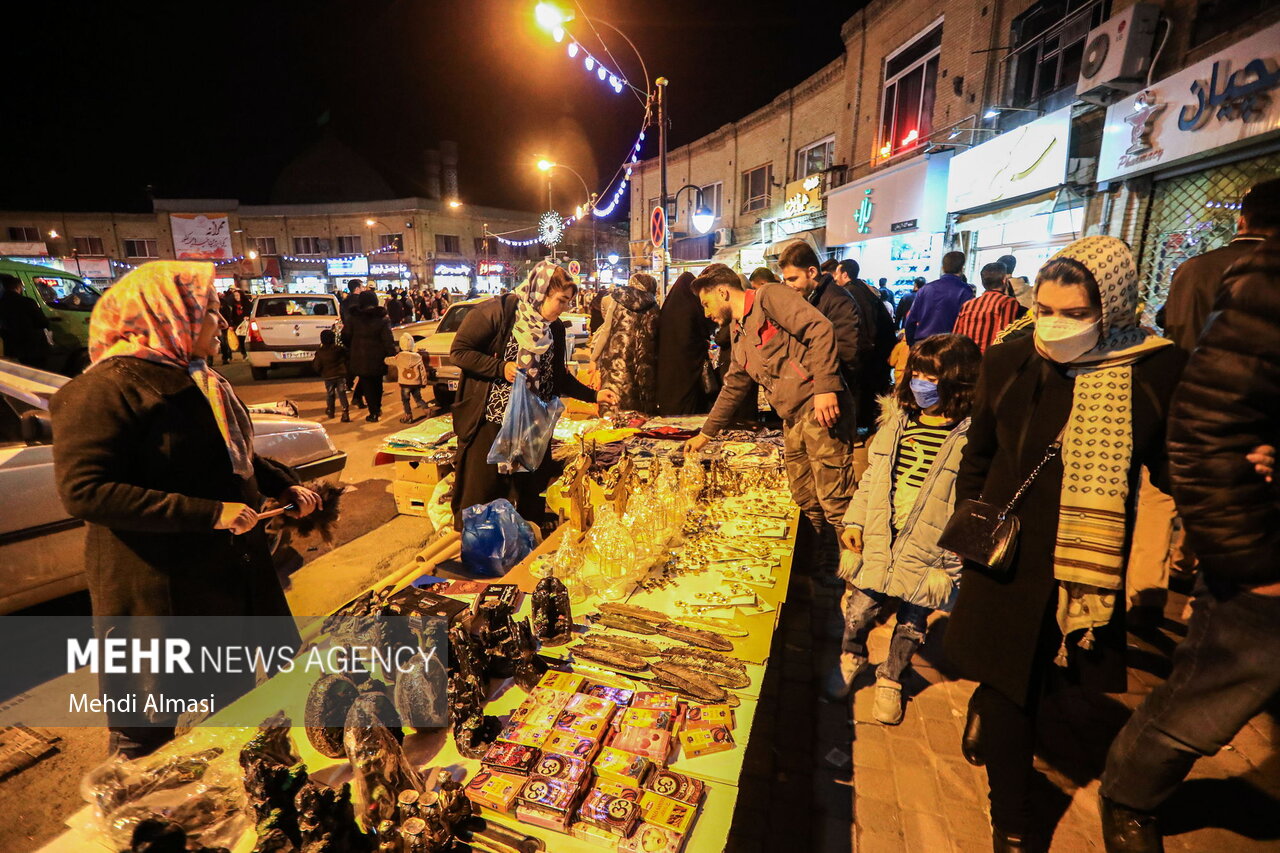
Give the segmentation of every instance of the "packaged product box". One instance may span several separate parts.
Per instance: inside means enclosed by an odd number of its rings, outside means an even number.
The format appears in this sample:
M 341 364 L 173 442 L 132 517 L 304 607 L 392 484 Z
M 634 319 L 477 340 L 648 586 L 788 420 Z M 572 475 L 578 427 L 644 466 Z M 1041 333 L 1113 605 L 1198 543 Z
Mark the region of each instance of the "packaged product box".
M 513 774 L 481 769 L 466 786 L 465 794 L 475 804 L 504 813 L 508 813 L 516 797 L 527 779 Z
M 562 709 L 575 694 L 571 692 L 536 686 L 522 705 L 531 705 L 537 707 L 543 707 L 552 708 L 558 711 Z
M 571 694 L 576 693 L 585 681 L 585 677 L 577 673 L 554 671 L 546 672 L 538 683 L 537 688 L 545 688 Z
M 555 754 L 544 751 L 540 759 L 531 770 L 530 775 L 548 778 L 561 779 L 580 784 L 589 776 L 589 765 L 587 761 L 577 757 Z
M 723 726 L 731 730 L 735 727 L 735 720 L 732 708 L 727 705 L 703 705 L 689 704 L 685 710 L 682 726 L 689 727 Z
M 644 789 L 657 794 L 695 806 L 699 804 L 705 791 L 705 782 L 667 769 L 656 769 L 644 783 Z
M 572 732 L 554 728 L 543 746 L 546 752 L 579 758 L 590 762 L 599 746 L 599 741 L 594 738 L 579 735 Z
M 640 807 L 636 802 L 619 797 L 615 797 L 596 788 L 591 788 L 576 812 L 578 820 L 608 831 L 618 837 L 624 837 L 630 834 L 640 818 Z
M 542 747 L 551 733 L 551 729 L 538 727 L 524 723 L 511 723 L 505 727 L 499 735 L 498 740 L 510 742 L 532 747 Z
M 597 846 L 609 850 L 616 850 L 620 838 L 608 830 L 577 819 L 569 828 L 570 835 L 593 846 Z
M 628 785 L 639 787 L 651 767 L 651 761 L 644 756 L 612 747 L 604 747 L 593 763 L 593 768 L 601 778 L 612 779 Z
M 582 787 L 577 783 L 564 780 L 534 776 L 526 782 L 516 799 L 516 813 L 519 819 L 536 825 L 566 832 Z
M 578 693 L 573 695 L 565 706 L 563 711 L 590 716 L 600 717 L 608 721 L 612 719 L 617 708 L 617 704 L 609 699 L 592 696 L 585 693 Z
M 656 764 L 665 765 L 671 752 L 672 732 L 661 728 L 647 728 L 627 727 L 618 730 L 610 741 L 609 746 L 626 751 L 643 755 Z
M 542 752 L 539 748 L 498 740 L 491 745 L 481 760 L 483 766 L 495 771 L 527 776 L 540 757 Z
M 561 709 L 555 706 L 532 704 L 526 702 L 513 710 L 509 718 L 509 724 L 521 723 L 532 727 L 549 729 L 553 728 L 558 717 Z
M 673 694 L 662 692 L 636 692 L 630 704 L 631 708 L 662 710 L 667 711 L 674 715 L 679 711 L 679 699 Z
M 685 728 L 680 732 L 679 740 L 685 756 L 690 758 L 733 749 L 735 744 L 732 735 L 726 726 L 710 726 L 706 727 Z
M 630 837 L 618 840 L 616 849 L 621 853 L 681 853 L 685 840 L 685 836 L 664 827 L 651 824 L 642 820 Z
M 622 782 L 612 778 L 597 776 L 592 787 L 602 792 L 618 798 L 625 799 L 638 804 L 643 793 L 642 789 L 631 784 Z
M 618 706 L 626 706 L 631 704 L 635 692 L 627 689 L 592 683 L 585 686 L 583 692 L 588 695 L 613 701 Z
M 664 827 L 685 836 L 692 827 L 696 812 L 695 806 L 647 791 L 641 796 L 640 807 L 644 821 L 649 824 Z
M 672 729 L 676 715 L 671 711 L 647 708 L 626 708 L 619 719 L 618 727 L 632 727 L 648 729 Z
M 557 719 L 555 728 L 599 740 L 603 735 L 608 725 L 606 720 L 600 717 L 590 716 L 564 711 Z

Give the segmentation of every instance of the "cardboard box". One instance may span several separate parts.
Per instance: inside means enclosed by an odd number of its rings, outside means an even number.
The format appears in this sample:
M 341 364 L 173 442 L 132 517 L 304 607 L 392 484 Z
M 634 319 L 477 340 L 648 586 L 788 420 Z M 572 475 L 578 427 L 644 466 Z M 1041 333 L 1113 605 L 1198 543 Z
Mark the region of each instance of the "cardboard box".
M 397 480 L 392 482 L 392 491 L 398 514 L 418 517 L 428 517 L 428 510 L 434 489 L 434 484 Z
M 421 460 L 397 460 L 394 464 L 395 481 L 429 484 L 433 486 L 446 476 L 452 471 L 452 466 L 446 463 L 440 463 Z

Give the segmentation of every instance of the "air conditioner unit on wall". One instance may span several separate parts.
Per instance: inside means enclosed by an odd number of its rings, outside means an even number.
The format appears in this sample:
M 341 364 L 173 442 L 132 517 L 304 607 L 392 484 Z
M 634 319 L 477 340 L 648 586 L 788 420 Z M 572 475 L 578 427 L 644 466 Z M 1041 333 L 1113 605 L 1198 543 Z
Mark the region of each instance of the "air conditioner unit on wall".
M 732 229 L 728 228 L 722 228 L 715 231 L 714 244 L 717 248 L 732 244 Z
M 1077 98 L 1083 101 L 1106 106 L 1123 96 L 1142 89 L 1150 65 L 1160 13 L 1159 7 L 1145 3 L 1138 3 L 1118 13 L 1090 32 L 1086 40 L 1077 89 Z

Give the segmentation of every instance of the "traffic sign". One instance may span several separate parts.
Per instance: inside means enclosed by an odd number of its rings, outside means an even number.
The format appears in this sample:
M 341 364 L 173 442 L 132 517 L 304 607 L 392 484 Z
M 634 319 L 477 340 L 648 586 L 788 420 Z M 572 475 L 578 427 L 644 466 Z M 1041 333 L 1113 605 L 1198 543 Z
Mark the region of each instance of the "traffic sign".
M 575 276 L 579 275 L 581 268 L 579 261 L 573 260 L 568 263 L 568 271 L 571 275 Z
M 653 246 L 658 249 L 663 248 L 664 240 L 667 228 L 667 219 L 666 212 L 662 206 L 655 206 L 651 215 L 651 238 Z

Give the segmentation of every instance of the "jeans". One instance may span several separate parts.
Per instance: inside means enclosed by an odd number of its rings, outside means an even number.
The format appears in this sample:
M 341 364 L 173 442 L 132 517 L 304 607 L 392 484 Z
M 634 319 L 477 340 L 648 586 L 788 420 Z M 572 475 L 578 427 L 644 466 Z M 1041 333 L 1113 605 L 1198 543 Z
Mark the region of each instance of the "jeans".
M 1154 811 L 1179 785 L 1199 757 L 1213 755 L 1230 741 L 1280 690 L 1280 598 L 1233 591 L 1214 591 L 1201 582 L 1194 601 L 1186 639 L 1175 649 L 1170 677 L 1150 693 L 1113 742 L 1102 779 L 1102 794 L 1120 804 L 1140 811 Z
M 426 407 L 422 397 L 421 386 L 413 385 L 399 385 L 400 397 L 406 417 L 412 417 L 411 404 L 411 398 L 416 401 L 418 406 L 425 409 Z
M 349 410 L 349 404 L 347 394 L 347 381 L 345 377 L 324 379 L 326 396 L 326 411 L 331 417 L 335 410 L 335 402 L 340 399 L 342 406 L 342 411 L 346 414 Z
M 845 621 L 842 643 L 842 651 L 864 660 L 867 656 L 866 638 L 876 623 L 877 615 L 886 607 L 897 601 L 897 616 L 887 658 L 877 669 L 877 677 L 898 683 L 911 659 L 923 642 L 930 608 L 891 598 L 885 594 L 848 585 L 842 603 Z

